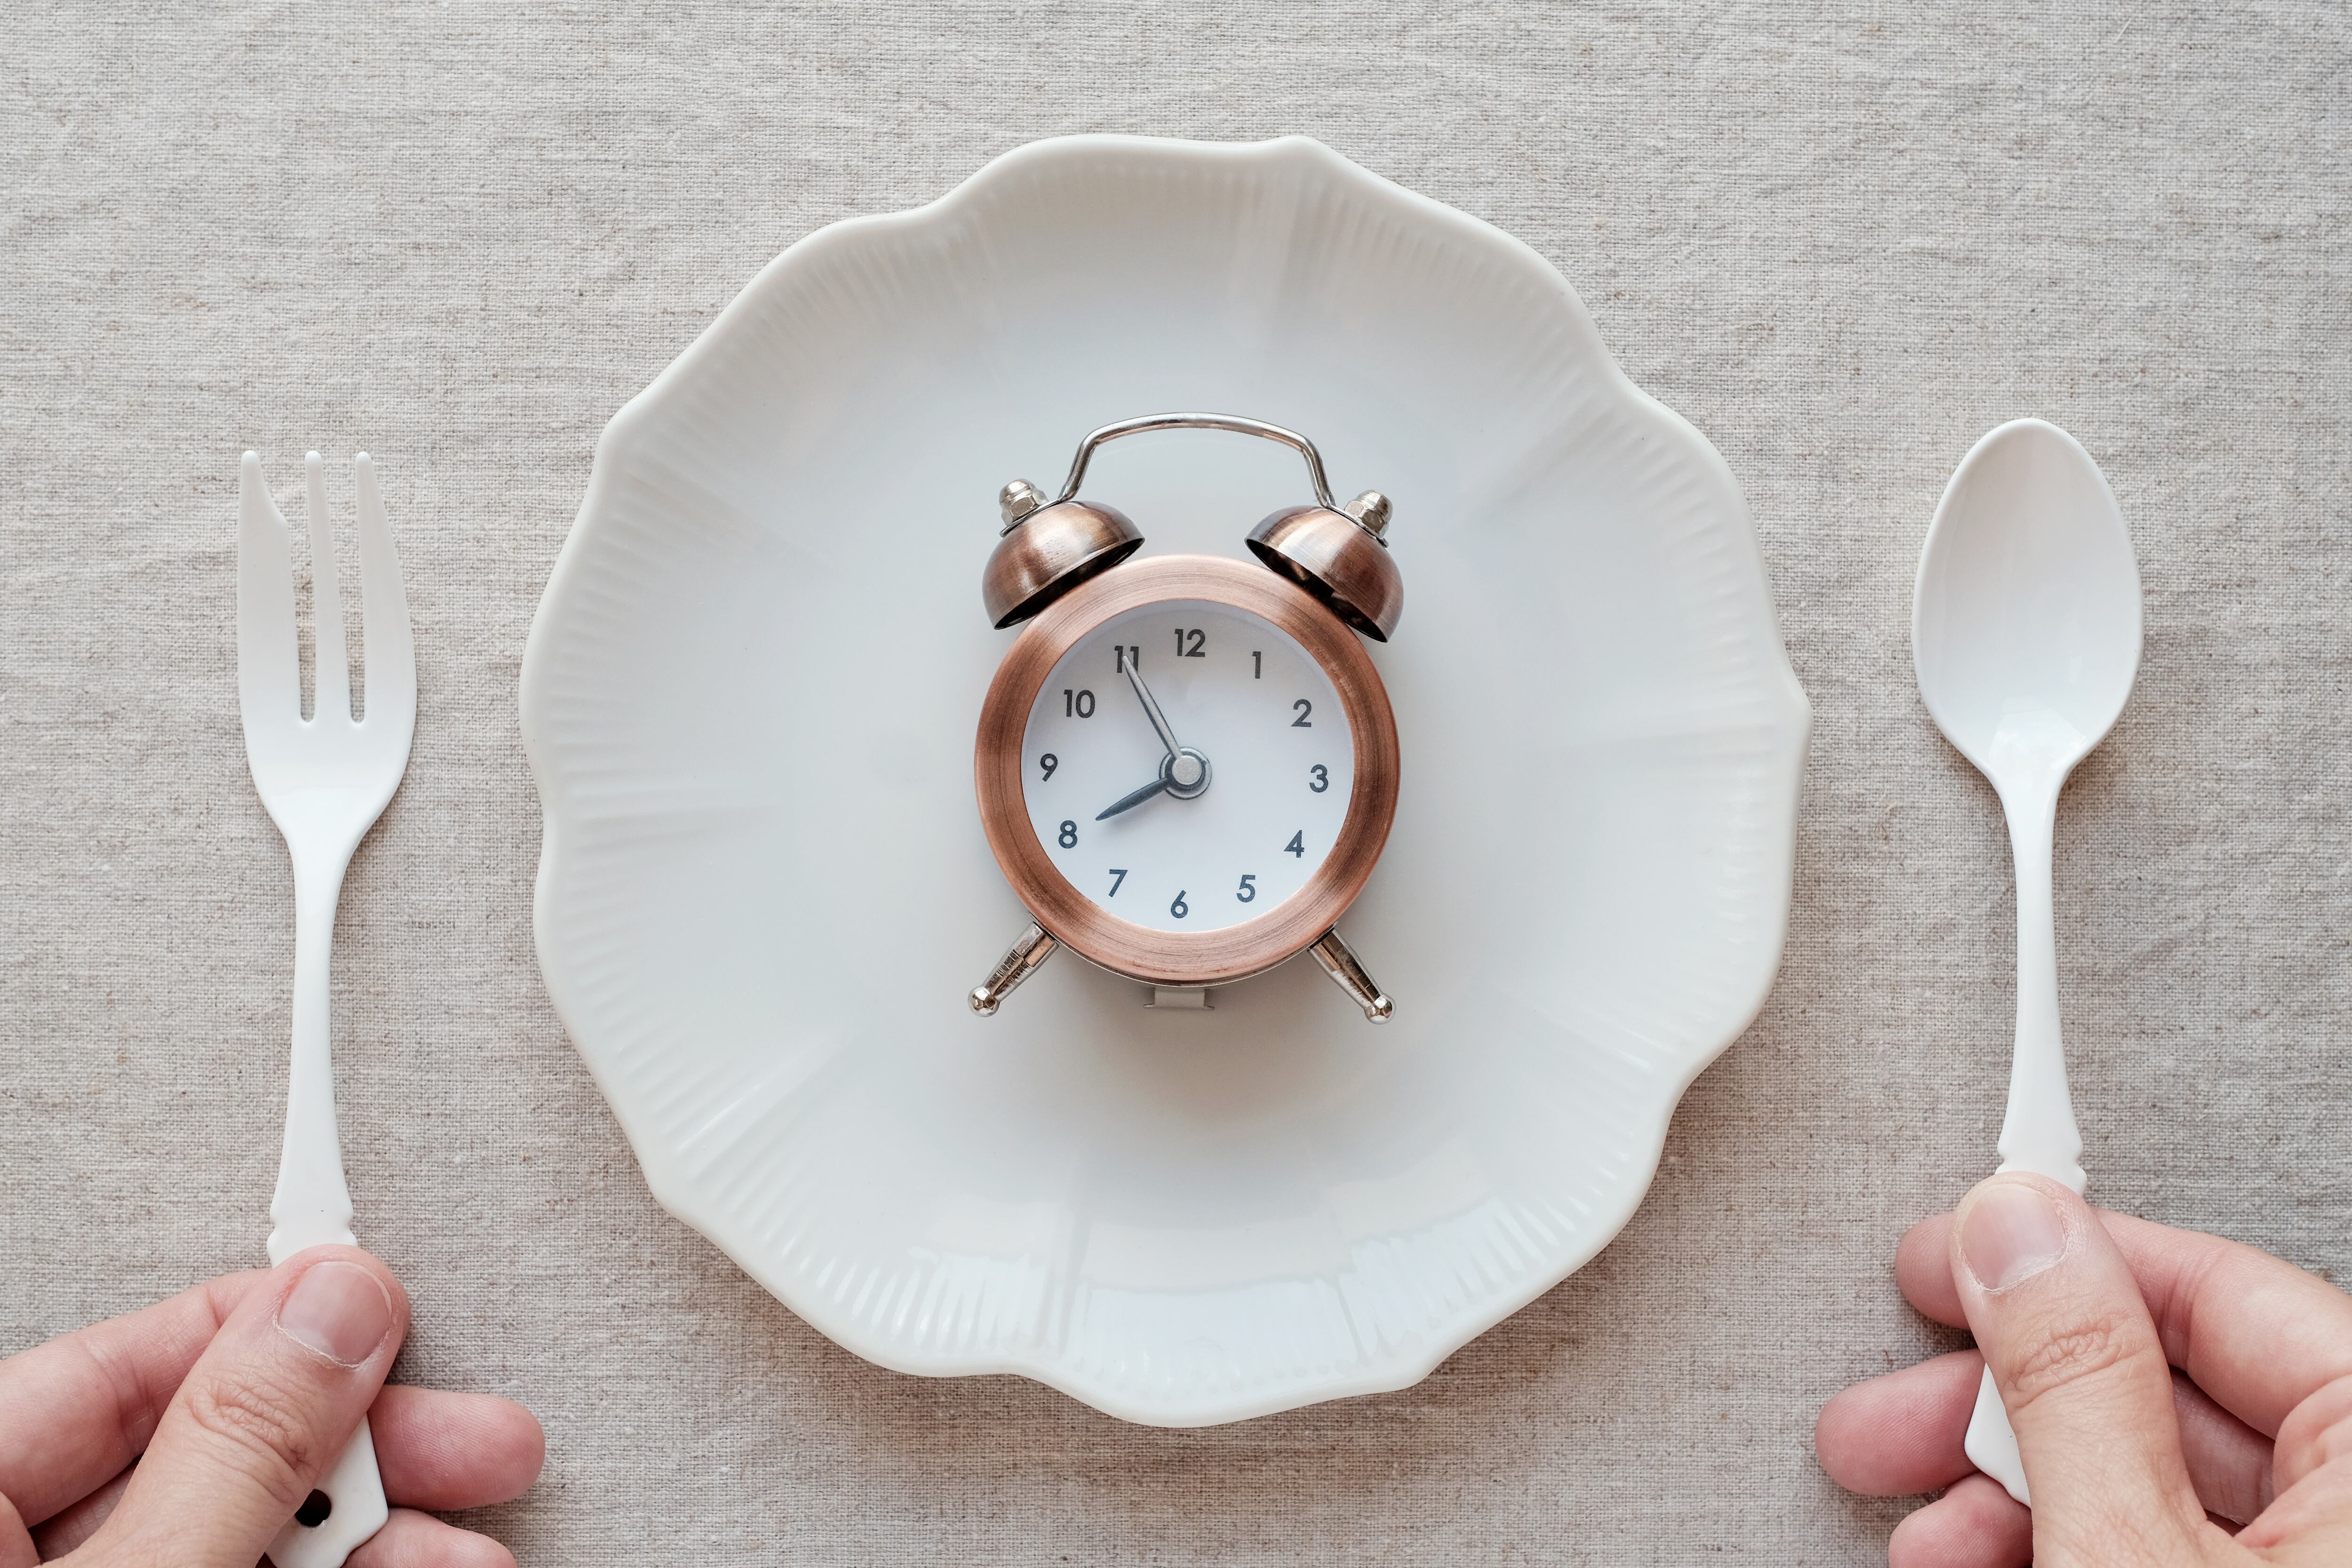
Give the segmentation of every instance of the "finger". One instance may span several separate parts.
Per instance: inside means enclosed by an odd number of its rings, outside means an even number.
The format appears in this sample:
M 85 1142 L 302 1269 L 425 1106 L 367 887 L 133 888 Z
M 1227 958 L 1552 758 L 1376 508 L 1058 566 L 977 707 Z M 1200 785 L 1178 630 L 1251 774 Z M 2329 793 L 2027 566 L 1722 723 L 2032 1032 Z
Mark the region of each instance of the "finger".
M 1897 1244 L 1895 1279 L 1901 1293 L 1915 1309 L 1932 1321 L 1954 1327 L 1967 1327 L 1967 1319 L 1952 1273 L 1949 1258 L 1950 1214 L 1929 1216 L 1913 1225 Z
M 390 1502 L 415 1509 L 455 1510 L 509 1501 L 529 1489 L 543 1463 L 544 1439 L 538 1423 L 523 1406 L 498 1397 L 386 1385 L 369 1412 L 383 1488 Z M 89 1539 L 119 1501 L 133 1472 L 128 1468 L 93 1492 L 55 1514 L 33 1533 L 44 1560 L 61 1555 Z
M 1826 1474 L 1845 1489 L 1870 1496 L 1904 1496 L 1942 1489 L 1974 1471 L 1962 1447 L 1983 1364 L 1979 1352 L 1964 1350 L 1847 1388 L 1829 1401 L 1817 1422 L 1816 1447 Z M 2211 1514 L 2241 1525 L 2259 1514 L 2271 1500 L 2271 1444 L 2201 1394 L 2184 1375 L 2173 1374 L 2173 1398 L 2185 1461 L 2200 1504 Z M 2348 1383 L 2346 1415 L 2352 1416 L 2352 1383 Z
M 310 1247 L 279 1266 L 237 1306 L 182 1382 L 121 1502 L 93 1540 L 131 1560 L 170 1561 L 189 1568 L 249 1568 L 334 1459 L 373 1399 L 407 1328 L 407 1302 L 401 1287 L 381 1263 L 354 1247 Z
M 2175 1417 L 2179 1432 L 2183 1457 L 2199 1500 L 2209 1513 L 2238 1525 L 2255 1518 L 2272 1500 L 2273 1444 L 2211 1400 L 2184 1374 L 2177 1372 L 2172 1376 Z
M 1979 1386 L 1983 1363 L 1979 1352 L 1963 1350 L 1847 1388 L 1831 1399 L 1817 1419 L 1815 1449 L 1825 1472 L 1843 1488 L 1866 1496 L 1904 1496 L 1942 1489 L 1975 1471 L 1962 1449 L 1963 1435 Z
M 1951 1237 L 1950 1267 L 1972 1330 L 2002 1397 L 2037 1507 L 2034 1527 L 2037 1549 L 2058 1560 L 2103 1561 L 2117 1555 L 2153 1561 L 2186 1560 L 2210 1530 L 2189 1479 L 2172 1409 L 2171 1373 L 2137 1284 L 2107 1233 L 2077 1195 L 2046 1177 L 2014 1172 L 1980 1183 L 1958 1206 Z
M 2352 1455 L 2327 1461 L 2280 1493 L 2273 1504 L 2235 1537 L 2239 1543 L 2280 1563 L 2339 1564 L 2352 1561 Z
M 20 1515 L 5 1493 L 0 1493 L 0 1568 L 37 1568 L 43 1556 L 37 1547 Z
M 2280 1426 L 2275 1451 L 2273 1481 L 2277 1490 L 2282 1493 L 2296 1486 L 2318 1468 L 2340 1461 L 2352 1461 L 2352 1377 L 2337 1379 L 2320 1389 L 2296 1407 Z
M 347 1558 L 348 1568 L 515 1568 L 515 1559 L 503 1545 L 485 1536 L 457 1529 L 421 1512 L 404 1508 L 394 1510 L 384 1526 Z
M 1983 1476 L 1970 1476 L 1951 1488 L 1942 1498 L 1910 1514 L 1895 1527 L 1888 1545 L 1889 1568 L 2023 1568 L 2033 1561 L 2032 1512 L 2014 1500 L 2000 1484 Z
M 509 1501 L 529 1489 L 543 1461 L 544 1439 L 536 1419 L 520 1405 L 498 1397 L 386 1385 L 369 1412 L 383 1488 L 390 1502 L 415 1509 L 455 1510 Z M 55 1514 L 32 1533 L 44 1559 L 54 1558 L 89 1540 L 121 1497 L 133 1472 L 128 1468 L 96 1490 Z
M 43 1562 L 61 1556 L 89 1539 L 116 1507 L 131 1477 L 132 1470 L 128 1468 L 91 1493 L 57 1513 L 32 1532 Z
M 215 1279 L 147 1309 L 100 1323 L 0 1361 L 0 1494 L 10 1498 L 27 1524 L 37 1524 L 119 1475 L 142 1452 L 182 1380 L 226 1318 L 268 1275 L 254 1271 Z
M 384 1489 L 390 1501 L 413 1509 L 456 1510 L 508 1501 L 529 1489 L 543 1461 L 544 1439 L 537 1421 L 521 1405 L 492 1396 L 386 1385 L 369 1412 Z M 31 1533 L 41 1561 L 59 1557 L 89 1539 L 121 1500 L 133 1472 L 128 1468 L 96 1490 L 55 1514 Z M 10 1568 L 5 1552 L 0 1549 L 0 1568 Z
M 2100 1209 L 2096 1215 L 2132 1270 L 2170 1363 L 2182 1369 L 2216 1402 L 2263 1436 L 2276 1436 L 2286 1415 L 2318 1388 L 2352 1373 L 2352 1297 L 2295 1267 L 2251 1247 Z M 1918 1222 L 1898 1245 L 1896 1272 L 1902 1293 L 1924 1316 L 1958 1327 L 1966 1321 L 1948 1257 L 1950 1215 L 1938 1215 Z
M 2129 1262 L 2157 1323 L 2168 1357 L 2219 1404 L 2264 1436 L 2275 1436 L 2286 1415 L 2318 1389 L 2352 1373 L 2352 1297 L 2292 1265 L 2252 1247 L 2104 1212 L 2099 1217 Z
M 387 1385 L 369 1411 L 385 1493 L 390 1501 L 411 1508 L 447 1510 L 475 1508 L 509 1500 L 527 1490 L 540 1472 L 544 1458 L 544 1437 L 537 1420 L 523 1406 L 499 1397 Z

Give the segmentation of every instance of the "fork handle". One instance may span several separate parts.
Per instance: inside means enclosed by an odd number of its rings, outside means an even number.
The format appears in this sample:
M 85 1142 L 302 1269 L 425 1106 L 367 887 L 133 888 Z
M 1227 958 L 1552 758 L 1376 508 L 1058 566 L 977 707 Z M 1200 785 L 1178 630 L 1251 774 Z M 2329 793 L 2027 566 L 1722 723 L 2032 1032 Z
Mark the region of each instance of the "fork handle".
M 298 834 L 289 834 L 296 882 L 296 948 L 288 1110 L 268 1250 L 273 1265 L 310 1247 L 326 1244 L 353 1245 L 352 1209 L 341 1156 L 333 1093 L 331 1040 L 331 957 L 335 913 L 351 849 L 330 855 L 292 850 Z M 278 1568 L 340 1568 L 351 1552 L 380 1530 L 389 1517 L 370 1426 L 365 1417 L 311 1496 L 274 1541 L 268 1553 Z
M 353 1243 L 352 1204 L 341 1162 L 334 1101 L 331 1032 L 331 956 L 336 910 L 350 850 L 336 856 L 293 851 L 296 900 L 295 973 L 291 1013 L 292 1032 L 288 1101 L 278 1176 L 270 1211 L 275 1226 L 268 1245 L 273 1265 L 312 1245 Z

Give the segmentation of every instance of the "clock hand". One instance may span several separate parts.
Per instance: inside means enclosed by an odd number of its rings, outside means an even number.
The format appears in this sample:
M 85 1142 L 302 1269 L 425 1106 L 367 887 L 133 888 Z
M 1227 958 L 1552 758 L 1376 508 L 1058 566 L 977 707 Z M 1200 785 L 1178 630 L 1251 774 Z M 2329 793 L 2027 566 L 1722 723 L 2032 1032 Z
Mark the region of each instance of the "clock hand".
M 1177 799 L 1193 799 L 1203 794 L 1211 782 L 1212 771 L 1205 756 L 1189 748 L 1177 751 L 1163 758 L 1158 780 L 1126 795 L 1097 816 L 1097 822 L 1131 809 L 1163 792 Z
M 1142 787 L 1129 793 L 1098 814 L 1095 819 L 1098 822 L 1125 812 L 1165 792 L 1170 782 L 1163 773 L 1163 776 Z
M 1140 675 L 1139 659 L 1122 655 L 1119 661 L 1144 709 L 1148 718 L 1171 759 L 1177 756 L 1182 750 L 1164 715 Z
M 1181 746 L 1139 672 L 1139 660 L 1122 653 L 1119 661 L 1166 752 L 1160 784 L 1121 800 L 1096 819 L 1099 820 L 1129 808 L 1162 790 L 1178 799 L 1194 799 L 1208 788 L 1212 772 L 1207 757 L 1199 752 Z

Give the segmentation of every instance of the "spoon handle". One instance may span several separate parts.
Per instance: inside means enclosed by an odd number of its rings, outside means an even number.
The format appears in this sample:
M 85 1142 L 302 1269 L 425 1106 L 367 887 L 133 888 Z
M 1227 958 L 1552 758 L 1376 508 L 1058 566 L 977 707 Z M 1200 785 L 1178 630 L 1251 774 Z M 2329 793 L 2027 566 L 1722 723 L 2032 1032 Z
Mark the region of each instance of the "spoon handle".
M 2055 811 L 2062 774 L 2002 796 L 2011 832 L 2018 900 L 2017 924 L 2018 970 L 2016 1033 L 2007 1110 L 1999 1145 L 2001 1172 L 2029 1171 L 2062 1183 L 2079 1194 L 2085 1189 L 2085 1175 L 2078 1162 L 2084 1147 L 2072 1106 L 2063 1052 L 2057 986 L 2053 889 L 2053 853 Z
M 2087 1182 L 2078 1161 L 2084 1146 L 2071 1104 L 2063 1052 L 2056 981 L 2053 872 L 2055 806 L 2062 776 L 2046 785 L 2003 795 L 2003 805 L 2011 831 L 2018 898 L 2018 963 L 2017 1024 L 2009 1100 L 2000 1144 L 2001 1172 L 2022 1170 L 2048 1176 L 2082 1194 Z M 1985 1370 L 1964 1442 L 1965 1454 L 1979 1469 L 1996 1479 L 2021 1503 L 2032 1504 L 2018 1446 L 1990 1368 Z

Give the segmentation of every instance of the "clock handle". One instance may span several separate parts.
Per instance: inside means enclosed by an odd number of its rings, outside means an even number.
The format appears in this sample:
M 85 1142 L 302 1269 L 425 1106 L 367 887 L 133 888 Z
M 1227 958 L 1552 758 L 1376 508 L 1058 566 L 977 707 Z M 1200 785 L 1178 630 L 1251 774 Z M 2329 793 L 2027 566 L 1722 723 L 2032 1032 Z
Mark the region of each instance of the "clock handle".
M 970 994 L 968 1002 L 973 1012 L 983 1016 L 992 1016 L 1003 1000 L 1051 956 L 1059 944 L 1033 920 L 1005 952 L 983 984 Z
M 1394 1013 L 1393 1002 L 1379 989 L 1335 926 L 1312 945 L 1311 952 L 1326 972 L 1362 1010 L 1367 1020 L 1374 1024 L 1386 1023 Z
M 1107 441 L 1135 434 L 1178 428 L 1209 429 L 1255 436 L 1288 446 L 1301 454 L 1307 467 L 1318 504 L 1328 510 L 1337 510 L 1319 455 L 1311 441 L 1299 433 L 1272 424 L 1238 416 L 1199 412 L 1183 412 L 1148 416 L 1115 423 L 1095 429 L 1081 441 L 1060 495 L 1051 504 L 1059 504 L 1074 498 L 1079 489 L 1095 448 Z

